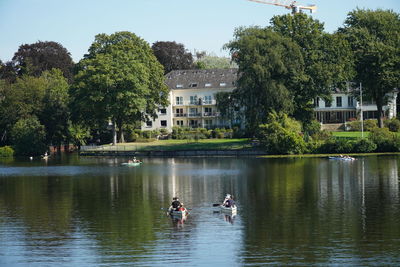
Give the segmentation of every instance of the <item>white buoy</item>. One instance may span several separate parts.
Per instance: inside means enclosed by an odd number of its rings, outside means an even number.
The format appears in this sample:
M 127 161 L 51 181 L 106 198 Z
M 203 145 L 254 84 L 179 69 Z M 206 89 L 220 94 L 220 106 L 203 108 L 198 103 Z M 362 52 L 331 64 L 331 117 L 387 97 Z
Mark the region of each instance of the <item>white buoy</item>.
M 33 160 L 33 157 L 31 156 L 28 158 L 31 160 Z

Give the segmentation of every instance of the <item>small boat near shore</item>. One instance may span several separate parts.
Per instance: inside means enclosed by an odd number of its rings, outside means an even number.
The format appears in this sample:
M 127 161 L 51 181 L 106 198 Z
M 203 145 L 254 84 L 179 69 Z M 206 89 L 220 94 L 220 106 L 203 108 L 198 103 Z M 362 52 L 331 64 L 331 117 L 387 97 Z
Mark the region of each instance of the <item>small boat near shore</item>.
M 331 160 L 338 160 L 347 161 L 351 161 L 355 160 L 355 158 L 347 156 L 346 157 L 334 156 L 329 156 L 328 158 Z
M 120 165 L 127 166 L 138 166 L 142 164 L 142 162 L 125 162 Z

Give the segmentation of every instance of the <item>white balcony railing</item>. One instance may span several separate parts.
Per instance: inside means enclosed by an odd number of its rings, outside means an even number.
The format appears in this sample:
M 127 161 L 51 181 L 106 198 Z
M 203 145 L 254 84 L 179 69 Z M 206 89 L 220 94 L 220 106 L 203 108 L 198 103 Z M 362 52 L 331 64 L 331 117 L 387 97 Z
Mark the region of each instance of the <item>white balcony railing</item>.
M 186 101 L 174 102 L 173 106 L 188 106 L 193 105 L 197 106 L 206 105 L 216 105 L 216 100 L 210 100 L 206 101 L 202 100 L 192 101 L 188 100 L 190 101 Z

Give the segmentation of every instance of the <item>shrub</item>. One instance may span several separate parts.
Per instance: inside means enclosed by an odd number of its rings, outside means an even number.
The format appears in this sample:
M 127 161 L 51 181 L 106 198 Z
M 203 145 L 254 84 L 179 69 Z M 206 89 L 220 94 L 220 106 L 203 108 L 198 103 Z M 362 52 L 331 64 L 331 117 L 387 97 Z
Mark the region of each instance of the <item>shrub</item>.
M 14 150 L 9 146 L 3 146 L 5 147 L 0 147 L 0 157 L 12 157 L 14 154 Z
M 321 129 L 321 125 L 318 121 L 314 120 L 311 121 L 303 124 L 303 132 L 308 135 L 311 136 L 315 135 L 319 133 L 320 133 Z
M 18 155 L 40 155 L 47 151 L 47 147 L 45 143 L 45 139 L 46 135 L 44 126 L 40 124 L 39 120 L 34 116 L 29 118 L 21 119 L 12 127 L 11 134 L 14 146 L 15 152 Z
M 331 138 L 326 141 L 320 146 L 319 151 L 321 153 L 351 153 L 353 150 L 353 144 L 351 140 L 340 138 Z
M 367 131 L 371 131 L 373 129 L 378 127 L 377 124 L 377 120 L 375 119 L 367 119 L 369 120 L 364 120 L 364 130 Z
M 290 131 L 282 127 L 277 121 L 268 124 L 260 125 L 257 134 L 261 145 L 264 146 L 269 154 L 299 154 L 303 153 L 306 149 L 306 145 L 302 137 L 298 133 Z
M 377 146 L 372 140 L 364 138 L 360 138 L 362 139 L 358 139 L 353 145 L 353 152 L 358 153 L 367 153 L 375 151 L 377 148 Z
M 369 139 L 377 145 L 377 149 L 376 150 L 380 152 L 391 152 L 398 151 L 398 148 L 396 144 L 398 142 L 398 138 L 397 137 L 394 133 L 390 132 L 388 128 L 375 128 L 370 131 Z
M 384 123 L 387 128 L 392 132 L 399 132 L 400 128 L 400 122 L 397 118 L 393 118 L 389 120 L 385 120 Z

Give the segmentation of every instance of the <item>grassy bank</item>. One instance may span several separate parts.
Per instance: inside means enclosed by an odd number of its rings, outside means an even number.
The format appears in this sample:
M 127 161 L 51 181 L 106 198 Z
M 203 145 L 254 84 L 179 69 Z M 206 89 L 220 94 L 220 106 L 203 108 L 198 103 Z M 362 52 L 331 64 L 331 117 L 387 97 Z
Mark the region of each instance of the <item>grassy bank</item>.
M 345 138 L 361 138 L 362 136 L 362 132 L 353 132 L 347 131 L 345 132 L 332 132 L 332 135 L 336 137 Z M 369 132 L 364 132 L 364 137 L 368 137 L 369 136 Z
M 192 140 L 159 140 L 151 142 L 145 142 L 141 143 L 137 142 L 129 143 L 120 143 L 115 146 L 109 145 L 105 145 L 91 148 L 86 150 L 94 151 L 98 150 L 103 151 L 172 151 L 195 150 L 240 150 L 253 148 L 249 139 L 205 139 L 203 140 L 194 141 Z

